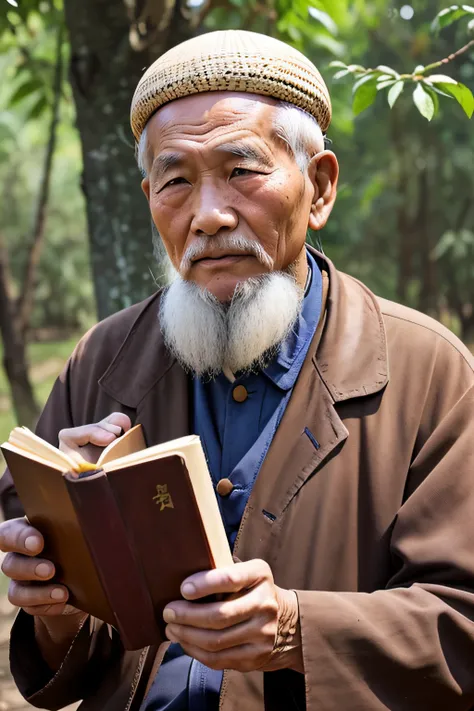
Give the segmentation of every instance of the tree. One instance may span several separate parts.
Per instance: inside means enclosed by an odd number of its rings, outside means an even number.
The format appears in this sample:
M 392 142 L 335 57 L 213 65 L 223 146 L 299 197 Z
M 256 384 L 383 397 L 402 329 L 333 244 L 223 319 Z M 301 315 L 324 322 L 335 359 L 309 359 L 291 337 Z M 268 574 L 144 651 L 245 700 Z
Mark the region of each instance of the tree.
M 52 94 L 51 115 L 48 133 L 48 138 L 32 230 L 28 246 L 26 264 L 19 295 L 16 299 L 11 288 L 11 279 L 8 256 L 4 238 L 0 233 L 0 329 L 3 345 L 3 363 L 10 387 L 13 407 L 18 421 L 26 425 L 33 426 L 39 413 L 39 407 L 36 401 L 28 372 L 26 349 L 26 337 L 33 309 L 36 272 L 44 239 L 46 218 L 53 161 L 56 143 L 63 76 L 63 33 L 61 22 L 57 29 L 54 71 L 52 83 Z M 23 83 L 17 90 L 13 99 L 21 97 L 25 91 Z M 29 87 L 33 86 L 34 79 L 30 79 Z
M 362 277 L 367 271 L 369 283 L 379 284 L 385 296 L 395 295 L 394 284 L 400 298 L 436 312 L 436 260 L 430 256 L 437 242 L 430 227 L 430 212 L 423 197 L 432 182 L 434 167 L 408 175 L 406 161 L 413 149 L 421 162 L 426 152 L 423 142 L 429 135 L 431 163 L 439 163 L 434 146 L 446 147 L 446 135 L 440 141 L 433 131 L 425 135 L 407 105 L 407 83 L 415 83 L 416 107 L 431 119 L 442 100 L 448 116 L 448 96 L 456 98 L 470 114 L 471 93 L 467 86 L 449 77 L 437 80 L 432 60 L 419 62 L 434 46 L 450 60 L 468 68 L 469 42 L 450 58 L 452 46 L 461 46 L 454 35 L 439 39 L 426 29 L 438 8 L 437 27 L 451 33 L 450 23 L 471 16 L 470 6 L 428 7 L 426 0 L 413 0 L 413 9 L 421 23 L 419 30 L 399 23 L 394 33 L 393 29 L 399 15 L 387 0 L 375 0 L 371 3 L 321 0 L 203 0 L 168 0 L 156 3 L 139 0 L 64 0 L 71 47 L 71 77 L 82 144 L 84 168 L 82 184 L 86 199 L 95 289 L 100 317 L 145 296 L 154 288 L 149 219 L 133 157 L 133 144 L 128 123 L 129 101 L 143 69 L 171 45 L 207 28 L 244 27 L 273 34 L 294 44 L 320 64 L 335 56 L 339 59 L 338 77 L 353 75 L 357 82 L 354 93 L 355 114 L 367 107 L 375 97 L 387 91 L 393 112 L 382 119 L 366 112 L 357 119 L 355 134 L 345 87 L 332 86 L 335 109 L 332 131 L 342 163 L 351 166 L 354 189 L 368 209 L 379 200 L 383 200 L 396 229 L 398 276 L 393 269 L 393 241 L 385 225 L 370 224 L 369 214 L 350 227 L 353 233 L 339 250 L 337 235 L 347 217 L 343 209 L 350 204 L 347 186 L 326 234 L 333 240 L 335 253 L 342 255 L 341 265 L 352 264 Z M 369 177 L 350 165 L 354 142 L 366 144 L 357 127 L 362 127 L 382 142 L 376 152 L 368 145 L 359 164 L 373 172 Z M 46 6 L 61 10 L 60 0 L 22 0 L 18 11 L 22 17 Z M 370 256 L 370 265 L 361 260 L 376 237 L 387 246 Z M 380 280 L 380 265 L 391 255 L 386 271 L 391 278 Z M 418 63 L 415 72 L 398 74 L 415 57 Z M 374 58 L 375 70 L 365 68 L 366 60 Z M 373 167 L 367 149 L 378 157 Z M 387 165 L 385 172 L 380 169 L 381 156 Z M 409 208 L 406 192 L 410 184 Z

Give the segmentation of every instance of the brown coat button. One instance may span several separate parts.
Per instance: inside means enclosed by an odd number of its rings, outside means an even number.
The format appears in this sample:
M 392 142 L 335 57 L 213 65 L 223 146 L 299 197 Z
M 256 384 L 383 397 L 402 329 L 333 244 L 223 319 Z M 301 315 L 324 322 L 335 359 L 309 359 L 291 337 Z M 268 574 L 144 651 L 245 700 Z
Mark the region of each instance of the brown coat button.
M 233 491 L 234 487 L 233 483 L 229 479 L 225 478 L 220 480 L 217 484 L 216 488 L 217 492 L 220 496 L 225 497 L 229 495 Z
M 235 402 L 242 403 L 248 398 L 248 393 L 246 388 L 242 385 L 237 385 L 233 390 L 232 395 Z

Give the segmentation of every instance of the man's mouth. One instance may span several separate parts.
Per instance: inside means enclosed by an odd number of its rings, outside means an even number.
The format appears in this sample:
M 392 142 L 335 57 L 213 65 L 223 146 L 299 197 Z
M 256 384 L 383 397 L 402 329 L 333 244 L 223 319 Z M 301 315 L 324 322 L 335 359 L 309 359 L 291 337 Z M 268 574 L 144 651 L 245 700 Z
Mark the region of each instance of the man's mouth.
M 238 252 L 239 253 L 210 254 L 204 255 L 192 261 L 193 266 L 197 264 L 205 265 L 208 264 L 218 264 L 231 263 L 238 260 L 250 257 L 251 255 L 246 253 Z

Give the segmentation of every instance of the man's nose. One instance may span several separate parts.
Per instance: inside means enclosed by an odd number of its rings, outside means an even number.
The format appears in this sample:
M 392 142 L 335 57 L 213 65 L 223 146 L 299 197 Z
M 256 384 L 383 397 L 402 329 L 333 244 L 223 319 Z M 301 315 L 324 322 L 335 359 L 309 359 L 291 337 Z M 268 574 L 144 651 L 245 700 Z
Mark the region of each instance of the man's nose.
M 202 186 L 196 198 L 194 214 L 191 224 L 191 231 L 197 235 L 207 235 L 212 236 L 223 230 L 233 231 L 238 225 L 238 217 L 235 211 L 228 203 L 225 198 L 225 191 L 220 190 L 217 185 Z

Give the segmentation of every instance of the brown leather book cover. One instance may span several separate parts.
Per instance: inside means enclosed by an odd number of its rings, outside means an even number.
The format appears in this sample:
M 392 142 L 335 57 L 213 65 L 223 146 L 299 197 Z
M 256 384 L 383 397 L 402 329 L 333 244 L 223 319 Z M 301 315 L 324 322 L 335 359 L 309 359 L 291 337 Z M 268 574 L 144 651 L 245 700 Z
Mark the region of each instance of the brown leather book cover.
M 43 533 L 46 543 L 45 556 L 53 561 L 57 568 L 57 580 L 66 585 L 71 592 L 71 604 L 113 625 L 120 632 L 125 648 L 135 649 L 164 641 L 163 608 L 167 603 L 180 598 L 180 585 L 189 574 L 215 567 L 185 462 L 179 455 L 172 455 L 131 465 L 105 473 L 101 471 L 78 476 L 72 473 L 64 474 L 6 449 L 5 456 L 20 497 L 30 522 Z
M 68 472 L 64 478 L 84 537 L 109 604 L 114 614 L 114 626 L 118 629 L 125 647 L 129 649 L 138 649 L 148 645 L 153 634 L 158 639 L 159 633 L 153 603 L 144 578 L 129 541 L 123 519 L 107 477 L 103 471 L 98 471 L 82 478 Z M 76 607 L 88 611 L 89 602 L 87 598 L 83 599 L 75 599 Z
M 126 468 L 113 471 L 108 474 L 109 485 L 118 503 L 129 538 L 154 603 L 160 636 L 156 636 L 147 643 L 164 641 L 164 626 L 161 610 L 170 602 L 181 598 L 180 587 L 185 578 L 194 573 L 215 567 L 204 532 L 200 513 L 193 494 L 186 465 L 181 457 L 174 455 L 153 461 L 145 462 Z

